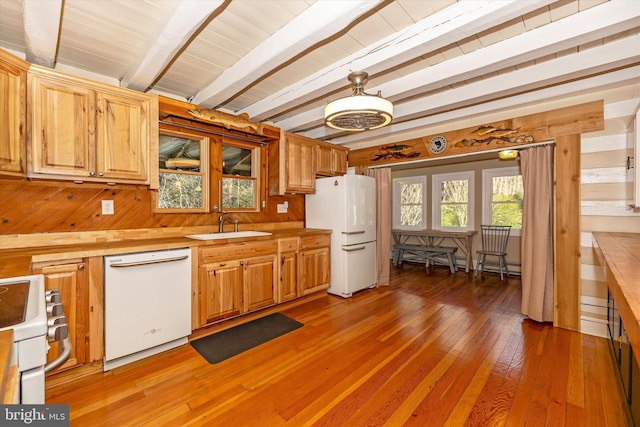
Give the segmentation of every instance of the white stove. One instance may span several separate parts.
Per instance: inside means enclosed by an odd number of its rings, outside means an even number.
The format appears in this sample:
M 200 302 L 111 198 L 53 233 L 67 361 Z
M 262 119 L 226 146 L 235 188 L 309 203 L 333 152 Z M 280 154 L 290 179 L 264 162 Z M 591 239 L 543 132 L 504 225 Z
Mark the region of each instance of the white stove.
M 20 372 L 20 403 L 27 404 L 43 404 L 45 391 L 45 372 L 61 365 L 68 357 L 71 350 L 66 323 L 57 291 L 45 292 L 43 275 L 32 275 L 4 279 L 0 279 L 0 330 L 6 330 L 13 329 L 14 341 L 14 351 L 18 368 Z M 57 340 L 61 342 L 61 355 L 48 365 L 46 365 L 47 352 L 49 347 L 48 340 Z

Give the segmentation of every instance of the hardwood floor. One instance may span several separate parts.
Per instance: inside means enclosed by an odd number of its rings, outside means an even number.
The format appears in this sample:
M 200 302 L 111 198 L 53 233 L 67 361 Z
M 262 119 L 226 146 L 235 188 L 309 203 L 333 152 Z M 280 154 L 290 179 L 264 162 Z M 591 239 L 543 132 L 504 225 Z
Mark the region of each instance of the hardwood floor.
M 606 340 L 532 322 L 519 314 L 520 280 L 512 277 L 501 283 L 497 274 L 487 274 L 477 280 L 461 271 L 451 276 L 447 268 L 426 268 L 406 263 L 400 271 L 393 267 L 391 286 L 363 291 L 348 299 L 325 295 L 282 311 L 306 326 L 219 364 L 209 365 L 189 344 L 114 370 L 48 389 L 47 403 L 70 403 L 71 426 L 120 426 L 129 425 L 298 426 L 307 425 L 330 426 L 522 426 L 527 425 L 630 426 Z

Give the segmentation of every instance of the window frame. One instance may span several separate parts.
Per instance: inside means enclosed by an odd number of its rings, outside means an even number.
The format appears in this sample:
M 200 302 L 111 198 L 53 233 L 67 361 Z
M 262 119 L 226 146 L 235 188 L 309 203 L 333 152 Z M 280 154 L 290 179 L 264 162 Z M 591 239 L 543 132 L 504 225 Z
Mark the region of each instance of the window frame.
M 427 177 L 423 175 L 419 176 L 393 178 L 393 193 L 392 228 L 402 230 L 423 230 L 427 229 Z M 422 185 L 422 226 L 409 226 L 400 224 L 401 212 L 401 185 L 420 184 Z
M 433 230 L 450 231 L 470 231 L 475 230 L 475 176 L 474 171 L 457 172 L 437 174 L 432 174 L 432 219 L 431 224 Z M 453 181 L 456 180 L 468 180 L 467 210 L 468 214 L 467 227 L 445 227 L 441 226 L 441 208 L 442 194 L 441 190 L 443 181 Z
M 262 186 L 263 176 L 261 164 L 261 159 L 264 154 L 261 145 L 251 142 L 239 141 L 228 138 L 223 138 L 220 142 L 219 159 L 220 159 L 219 168 L 217 168 L 216 179 L 218 183 L 217 194 L 217 202 L 214 208 L 218 211 L 231 212 L 260 212 L 262 204 Z M 253 181 L 253 198 L 255 202 L 254 206 L 250 208 L 231 208 L 222 206 L 224 197 L 222 181 L 226 178 L 231 179 L 240 179 L 249 181 Z M 240 176 L 224 174 L 222 163 L 224 159 L 222 154 L 224 145 L 251 150 L 251 176 Z
M 160 126 L 159 131 L 159 135 L 167 135 L 187 139 L 200 141 L 200 168 L 199 172 L 180 171 L 169 169 L 158 168 L 158 176 L 163 173 L 167 173 L 185 175 L 198 175 L 202 177 L 202 206 L 199 208 L 162 208 L 158 205 L 160 200 L 159 196 L 160 188 L 156 191 L 152 192 L 152 200 L 153 212 L 165 214 L 178 213 L 207 213 L 211 212 L 210 193 L 209 154 L 209 147 L 211 142 L 209 137 L 196 131 L 185 130 L 179 127 L 166 127 Z M 155 160 L 159 162 L 159 159 Z
M 492 224 L 493 214 L 492 216 L 493 194 L 493 177 L 522 175 L 521 168 L 517 166 L 511 166 L 507 167 L 483 169 L 482 174 L 482 224 Z M 512 227 L 510 233 L 513 236 L 521 236 L 521 229 Z

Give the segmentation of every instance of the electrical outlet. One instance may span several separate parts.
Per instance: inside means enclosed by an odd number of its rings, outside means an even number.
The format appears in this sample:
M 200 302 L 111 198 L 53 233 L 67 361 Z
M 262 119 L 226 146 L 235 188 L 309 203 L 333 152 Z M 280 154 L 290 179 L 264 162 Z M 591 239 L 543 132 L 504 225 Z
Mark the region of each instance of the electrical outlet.
M 288 203 L 286 202 L 282 204 L 277 204 L 277 213 L 287 213 L 288 211 Z
M 114 201 L 112 200 L 102 200 L 102 214 L 105 215 L 113 215 L 114 213 Z

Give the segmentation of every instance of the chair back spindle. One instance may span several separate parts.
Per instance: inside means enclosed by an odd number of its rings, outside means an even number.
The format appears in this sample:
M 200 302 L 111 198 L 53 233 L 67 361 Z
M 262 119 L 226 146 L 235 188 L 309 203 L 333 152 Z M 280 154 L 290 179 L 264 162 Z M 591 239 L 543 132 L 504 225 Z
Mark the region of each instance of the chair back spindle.
M 481 225 L 483 250 L 489 252 L 498 252 L 502 253 L 506 252 L 506 249 L 510 233 L 511 226 Z
M 479 256 L 476 268 L 476 277 L 479 271 L 483 273 L 487 262 L 485 257 L 490 256 L 497 257 L 498 261 L 497 263 L 502 281 L 504 273 L 509 274 L 506 258 L 507 245 L 510 233 L 511 226 L 485 225 L 481 225 L 482 250 L 478 251 Z

